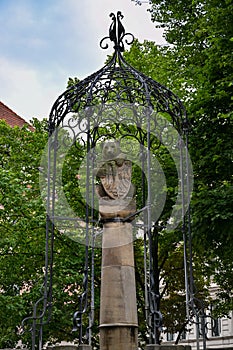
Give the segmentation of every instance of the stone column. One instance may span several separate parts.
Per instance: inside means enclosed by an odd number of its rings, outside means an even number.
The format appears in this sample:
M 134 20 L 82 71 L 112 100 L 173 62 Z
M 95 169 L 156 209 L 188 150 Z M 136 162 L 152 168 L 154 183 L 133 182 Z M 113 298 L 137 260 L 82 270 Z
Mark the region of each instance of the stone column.
M 132 168 L 132 163 L 127 158 L 126 154 L 122 153 L 120 146 L 120 142 L 115 140 L 110 140 L 103 143 L 102 152 L 102 159 L 97 163 L 97 167 L 95 173 L 99 183 L 96 187 L 96 192 L 99 198 L 99 211 L 103 224 L 102 251 L 101 288 L 100 311 L 100 350 L 137 350 L 137 329 L 138 325 L 137 316 L 133 244 L 132 226 L 131 222 L 136 211 L 136 206 L 134 198 L 134 187 L 131 182 Z
M 132 226 L 131 222 L 125 222 L 122 220 L 135 212 L 135 203 L 133 199 L 129 200 L 113 200 L 105 197 L 99 200 L 99 211 L 104 223 L 102 245 L 101 291 L 100 310 L 100 350 L 117 350 L 121 349 L 128 350 L 134 350 L 138 349 L 137 329 L 138 325 L 137 315 L 135 277 L 134 260 L 133 243 Z

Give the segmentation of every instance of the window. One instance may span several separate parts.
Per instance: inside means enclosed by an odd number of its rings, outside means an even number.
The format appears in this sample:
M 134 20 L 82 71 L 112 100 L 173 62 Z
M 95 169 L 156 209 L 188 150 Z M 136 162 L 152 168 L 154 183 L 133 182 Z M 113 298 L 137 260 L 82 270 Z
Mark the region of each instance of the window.
M 216 317 L 214 317 L 212 316 L 214 308 L 215 307 L 211 305 L 210 307 L 211 315 L 211 333 L 212 337 L 215 337 L 220 336 L 221 330 L 221 322 L 220 318 Z
M 183 331 L 182 332 L 180 336 L 181 341 L 183 338 L 183 340 L 186 339 L 186 331 L 185 330 Z
M 215 337 L 220 336 L 221 330 L 221 323 L 219 318 L 211 318 L 211 328 L 212 336 Z
M 169 332 L 167 334 L 167 341 L 173 341 L 174 339 L 174 334 Z

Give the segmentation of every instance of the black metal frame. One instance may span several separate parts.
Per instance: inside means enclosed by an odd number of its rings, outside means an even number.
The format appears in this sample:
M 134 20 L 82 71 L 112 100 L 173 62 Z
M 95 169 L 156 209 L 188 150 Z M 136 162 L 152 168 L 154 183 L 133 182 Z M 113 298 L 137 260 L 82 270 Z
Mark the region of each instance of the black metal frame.
M 48 323 L 51 317 L 52 307 L 53 243 L 56 224 L 73 227 L 73 223 L 84 223 L 86 252 L 84 271 L 83 289 L 78 310 L 74 315 L 74 330 L 79 330 L 79 343 L 85 342 L 91 344 L 91 332 L 94 316 L 94 251 L 96 238 L 101 230 L 101 225 L 96 218 L 94 199 L 95 195 L 94 191 L 95 179 L 93 172 L 98 155 L 95 149 L 102 140 L 116 137 L 121 140 L 131 140 L 138 143 L 142 173 L 142 208 L 136 213 L 142 217 L 135 225 L 143 231 L 144 240 L 145 298 L 145 305 L 150 343 L 158 343 L 157 334 L 162 322 L 162 316 L 159 310 L 157 301 L 159 291 L 155 290 L 153 271 L 151 236 L 153 226 L 159 224 L 153 220 L 151 209 L 153 198 L 151 198 L 152 177 L 151 170 L 151 152 L 160 147 L 167 129 L 172 128 L 176 130 L 176 134 L 171 136 L 170 141 L 166 136 L 166 143 L 172 145 L 176 142 L 179 156 L 180 192 L 180 201 L 182 208 L 180 214 L 185 245 L 185 253 L 192 246 L 185 243 L 190 237 L 190 218 L 186 213 L 190 198 L 191 185 L 189 179 L 188 138 L 188 123 L 184 106 L 178 97 L 164 86 L 136 70 L 126 62 L 123 56 L 125 44 L 131 44 L 133 40 L 133 35 L 125 32 L 124 28 L 121 22 L 122 14 L 118 10 L 117 15 L 111 14 L 112 22 L 109 32 L 109 36 L 101 40 L 100 46 L 104 49 L 108 48 L 107 40 L 114 43 L 114 53 L 105 66 L 88 77 L 67 89 L 55 102 L 52 108 L 49 119 L 49 136 L 47 160 L 47 215 L 46 238 L 45 277 L 42 297 L 34 306 L 33 316 L 25 320 L 31 320 L 32 342 L 32 350 L 42 349 L 44 324 Z M 68 145 L 83 149 L 86 160 L 86 172 L 85 215 L 84 220 L 65 212 L 59 213 L 56 208 L 57 183 L 59 182 L 57 165 L 60 149 L 66 145 L 68 132 Z M 89 312 L 89 324 L 84 335 L 82 319 L 83 314 Z M 188 258 L 185 254 L 185 274 L 188 282 L 188 274 L 192 272 L 188 262 Z M 192 291 L 187 283 L 187 306 L 192 296 Z M 189 318 L 189 305 L 186 312 Z M 188 192 L 188 198 L 184 197 Z M 43 307 L 39 308 L 41 302 Z

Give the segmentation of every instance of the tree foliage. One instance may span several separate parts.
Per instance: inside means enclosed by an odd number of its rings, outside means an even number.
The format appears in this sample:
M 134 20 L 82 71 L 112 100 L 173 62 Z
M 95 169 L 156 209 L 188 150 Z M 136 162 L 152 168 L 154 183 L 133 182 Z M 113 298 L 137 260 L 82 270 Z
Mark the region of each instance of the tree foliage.
M 232 309 L 232 292 L 233 288 L 232 261 L 230 257 L 233 246 L 232 231 L 233 224 L 232 203 L 232 145 L 233 117 L 232 104 L 233 58 L 232 54 L 233 44 L 233 6 L 232 1 L 224 1 L 218 2 L 214 0 L 198 1 L 182 1 L 152 0 L 150 10 L 153 21 L 157 21 L 157 26 L 164 28 L 164 35 L 169 45 L 159 48 L 155 43 L 147 42 L 141 44 L 137 41 L 125 56 L 132 65 L 168 87 L 184 101 L 190 122 L 189 147 L 194 173 L 194 189 L 191 205 L 193 245 L 195 257 L 203 262 L 201 272 L 206 278 L 212 276 L 220 287 L 219 296 L 221 300 L 216 309 L 221 314 L 226 313 Z
M 21 323 L 24 318 L 32 315 L 33 305 L 42 297 L 44 278 L 45 254 L 46 214 L 39 187 L 39 171 L 41 160 L 41 156 L 47 142 L 48 136 L 46 128 L 47 124 L 45 121 L 41 122 L 35 119 L 33 123 L 34 132 L 27 129 L 12 128 L 2 121 L 0 123 L 0 139 L 1 157 L 0 176 L 1 187 L 0 198 L 0 232 L 1 236 L 0 247 L 0 315 L 1 319 L 0 330 L 0 348 L 13 347 L 21 340 L 30 347 L 31 341 L 31 334 L 27 330 L 23 335 L 19 332 L 21 328 Z M 76 338 L 77 334 L 72 333 L 72 320 L 73 314 L 77 307 L 80 288 L 82 284 L 84 268 L 84 247 L 56 231 L 54 243 L 53 292 L 53 306 L 51 323 L 44 327 L 44 341 L 52 341 L 71 340 Z M 29 330 L 30 324 L 25 329 Z M 39 310 L 41 310 L 41 304 L 39 304 Z M 69 181 L 68 175 L 65 175 Z

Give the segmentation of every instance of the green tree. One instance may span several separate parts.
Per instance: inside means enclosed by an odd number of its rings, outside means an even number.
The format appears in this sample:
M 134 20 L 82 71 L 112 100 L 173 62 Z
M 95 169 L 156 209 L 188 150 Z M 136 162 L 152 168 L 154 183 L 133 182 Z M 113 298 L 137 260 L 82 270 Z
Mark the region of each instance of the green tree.
M 188 112 L 191 120 L 192 128 L 190 140 L 190 148 L 195 174 L 195 190 L 192 203 L 194 244 L 205 254 L 216 280 L 220 287 L 228 293 L 222 300 L 224 306 L 222 312 L 232 309 L 232 263 L 228 260 L 233 246 L 232 234 L 233 220 L 232 208 L 233 198 L 232 173 L 232 142 L 233 120 L 232 99 L 233 85 L 233 29 L 232 25 L 233 17 L 233 1 L 223 1 L 207 0 L 205 1 L 182 1 L 178 2 L 160 1 L 152 1 L 152 18 L 159 21 L 165 29 L 165 36 L 168 42 L 174 45 L 174 55 L 177 61 L 177 68 L 182 67 L 178 74 L 187 79 L 188 86 L 192 86 L 193 93 L 187 104 Z M 219 277 L 225 275 L 225 279 Z
M 189 150 L 193 164 L 195 184 L 191 205 L 194 258 L 203 261 L 201 273 L 207 277 L 212 276 L 219 285 L 221 301 L 217 306 L 219 314 L 226 313 L 232 309 L 232 292 L 233 288 L 232 261 L 230 257 L 233 246 L 232 233 L 233 222 L 232 205 L 232 130 L 233 123 L 232 102 L 233 60 L 232 54 L 233 44 L 233 6 L 232 1 L 224 1 L 218 2 L 214 0 L 198 1 L 183 1 L 151 0 L 151 12 L 152 20 L 159 22 L 158 27 L 164 28 L 164 35 L 168 43 L 167 47 L 157 47 L 155 43 L 147 42 L 141 44 L 136 42 L 125 56 L 132 65 L 168 87 L 184 101 L 190 122 L 189 145 Z M 200 279 L 200 274 L 195 277 Z
M 47 142 L 48 136 L 46 129 L 47 125 L 46 121 L 41 122 L 35 119 L 33 123 L 34 133 L 25 127 L 22 129 L 9 127 L 5 122 L 0 121 L 0 145 L 1 151 L 0 180 L 1 185 L 0 200 L 0 291 L 0 316 L 1 320 L 0 331 L 0 348 L 14 347 L 20 339 L 30 346 L 31 342 L 31 335 L 29 331 L 19 335 L 21 323 L 24 318 L 32 315 L 33 305 L 42 296 L 41 292 L 44 280 L 45 252 L 46 214 L 39 187 L 39 169 L 41 161 L 41 156 Z M 49 326 L 44 326 L 44 341 L 58 341 L 75 339 L 77 334 L 71 332 L 73 314 L 76 309 L 82 283 L 84 266 L 84 246 L 72 241 L 64 235 L 56 231 L 54 243 L 53 292 L 53 303 L 52 318 Z M 38 308 L 41 310 L 41 303 Z

